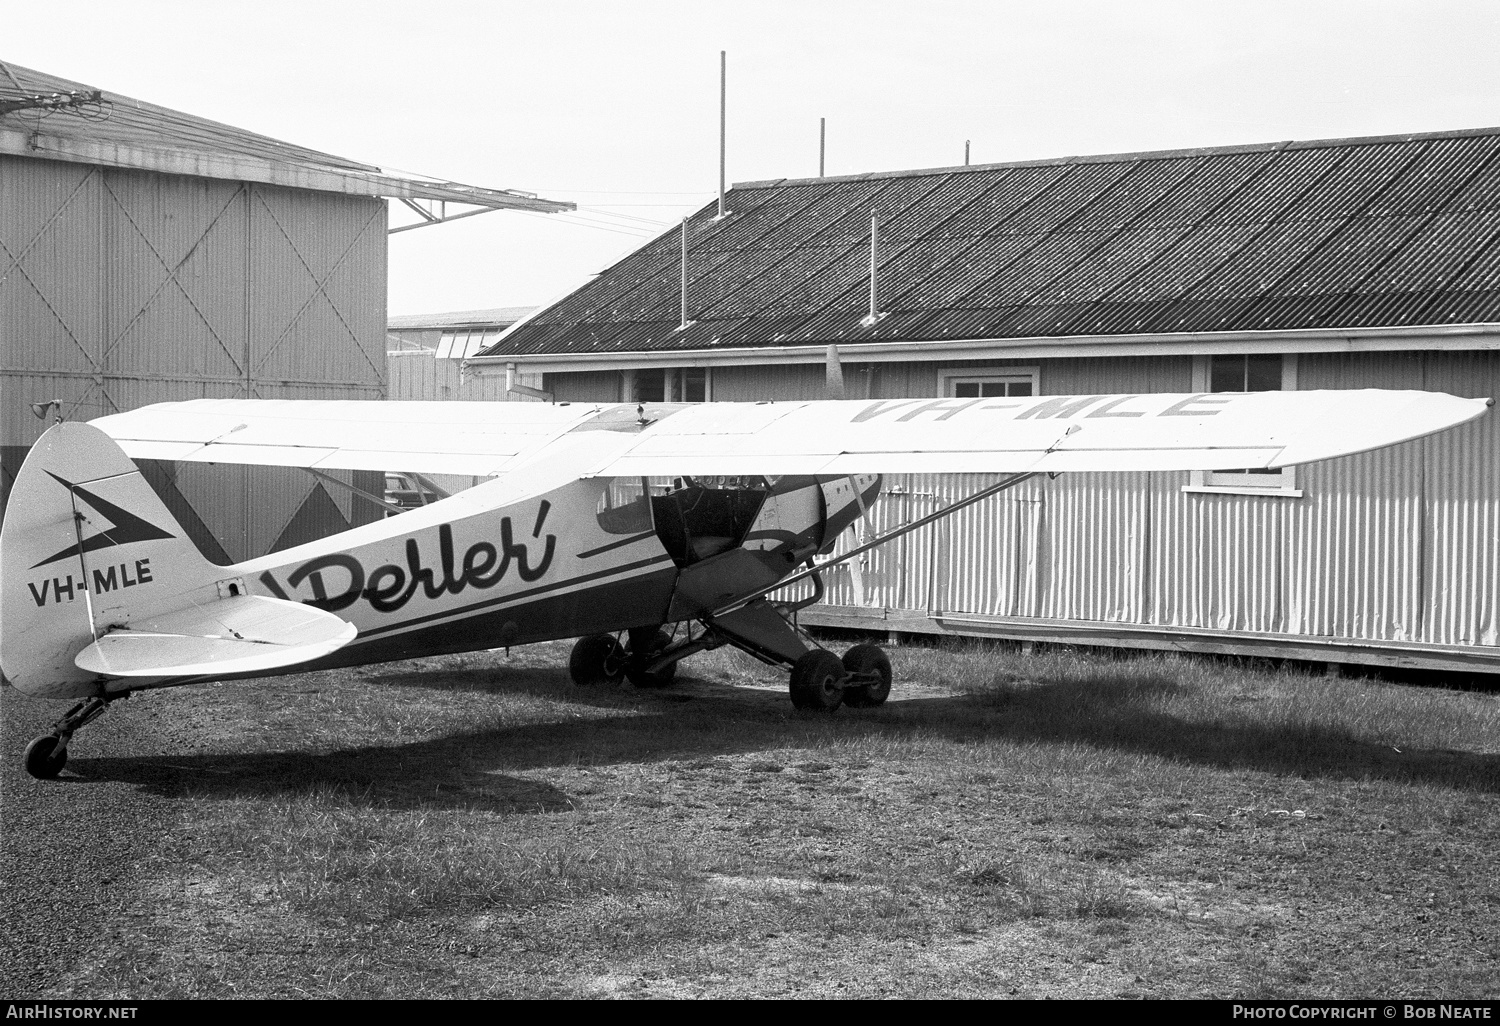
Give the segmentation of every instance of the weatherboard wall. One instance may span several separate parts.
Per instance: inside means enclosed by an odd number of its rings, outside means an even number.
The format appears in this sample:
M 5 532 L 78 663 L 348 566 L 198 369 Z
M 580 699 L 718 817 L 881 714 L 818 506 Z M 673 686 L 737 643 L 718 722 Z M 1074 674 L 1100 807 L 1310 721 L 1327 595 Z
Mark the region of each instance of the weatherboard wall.
M 9 485 L 28 448 L 46 426 L 30 412 L 30 402 L 60 399 L 66 419 L 83 420 L 156 402 L 208 397 L 380 399 L 385 393 L 386 214 L 384 201 L 253 184 L 0 155 L 0 457 L 0 500 L 8 500 Z M 210 559 L 238 560 L 345 528 L 372 516 L 340 489 L 328 490 L 307 475 L 262 468 L 181 468 L 149 464 L 146 472 Z

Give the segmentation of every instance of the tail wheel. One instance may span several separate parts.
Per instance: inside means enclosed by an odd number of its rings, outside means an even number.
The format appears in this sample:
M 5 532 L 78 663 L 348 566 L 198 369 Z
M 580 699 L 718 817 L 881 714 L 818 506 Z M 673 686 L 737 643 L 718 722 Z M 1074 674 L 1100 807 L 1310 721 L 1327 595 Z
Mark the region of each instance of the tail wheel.
M 840 659 L 832 653 L 823 649 L 815 649 L 801 656 L 793 666 L 790 679 L 790 695 L 794 706 L 799 709 L 821 710 L 830 712 L 836 709 L 844 699 L 845 695 L 843 684 L 847 676 L 844 666 Z
M 844 689 L 844 700 L 850 707 L 865 708 L 879 706 L 887 700 L 891 689 L 892 671 L 889 657 L 880 647 L 863 643 L 848 650 L 843 657 L 842 666 L 855 680 L 865 679 L 865 683 L 854 684 Z
M 631 636 L 631 650 L 624 673 L 633 685 L 639 688 L 658 688 L 668 686 L 675 676 L 678 663 L 674 662 L 654 671 L 647 672 L 643 667 L 669 646 L 673 637 L 664 630 L 657 630 L 644 645 L 638 643 L 635 636 Z
M 50 734 L 37 737 L 27 747 L 24 757 L 24 764 L 27 771 L 32 777 L 43 780 L 56 778 L 67 762 L 67 752 L 59 736 Z
M 598 634 L 579 639 L 573 647 L 569 661 L 569 672 L 573 681 L 580 686 L 589 686 L 618 683 L 624 675 L 626 660 L 624 649 L 612 635 Z

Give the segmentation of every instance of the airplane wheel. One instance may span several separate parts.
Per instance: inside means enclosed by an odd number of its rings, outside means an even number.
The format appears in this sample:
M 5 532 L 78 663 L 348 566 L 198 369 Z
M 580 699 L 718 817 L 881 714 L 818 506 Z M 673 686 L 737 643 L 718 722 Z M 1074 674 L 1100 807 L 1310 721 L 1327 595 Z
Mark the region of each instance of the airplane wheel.
M 609 683 L 618 683 L 624 675 L 625 651 L 613 635 L 599 634 L 580 638 L 575 644 L 570 655 L 569 673 L 576 685 L 587 686 Z
M 842 667 L 851 674 L 878 674 L 878 679 L 874 682 L 847 687 L 844 691 L 844 701 L 851 707 L 865 708 L 879 706 L 886 701 L 890 693 L 892 676 L 891 663 L 886 653 L 877 645 L 863 644 L 849 649 L 842 658 Z
M 37 737 L 28 746 L 25 752 L 24 762 L 27 772 L 35 778 L 44 780 L 56 778 L 67 762 L 67 749 L 58 751 L 60 740 L 59 736 L 50 734 Z
M 847 675 L 841 660 L 831 652 L 823 649 L 815 649 L 801 656 L 793 666 L 790 678 L 790 695 L 794 706 L 799 709 L 821 710 L 831 712 L 841 704 L 845 696 L 842 684 Z
M 643 663 L 648 662 L 671 644 L 672 636 L 663 630 L 658 630 L 640 652 L 633 651 L 636 646 L 632 642 L 632 651 L 626 665 L 625 674 L 632 684 L 639 688 L 658 688 L 668 686 L 675 677 L 677 666 L 675 662 L 655 672 L 648 672 L 638 667 Z

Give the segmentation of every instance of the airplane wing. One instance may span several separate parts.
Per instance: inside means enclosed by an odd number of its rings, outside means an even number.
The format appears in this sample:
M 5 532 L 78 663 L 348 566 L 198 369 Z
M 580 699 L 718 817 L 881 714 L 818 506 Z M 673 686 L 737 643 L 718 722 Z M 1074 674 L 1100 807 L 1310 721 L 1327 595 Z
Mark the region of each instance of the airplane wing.
M 1424 436 L 1477 418 L 1493 401 L 1426 392 L 1365 390 L 1245 393 L 1147 394 L 699 405 L 680 411 L 644 432 L 634 446 L 597 467 L 593 476 L 780 474 L 1150 471 L 1277 468 L 1371 450 Z
M 78 653 L 73 662 L 83 670 L 115 677 L 169 677 L 204 674 L 222 675 L 255 672 L 303 663 L 338 649 L 356 637 L 356 627 L 333 614 L 308 605 L 262 596 L 241 595 L 187 608 L 112 629 Z
M 310 400 L 206 400 L 156 404 L 90 422 L 114 438 L 131 458 L 298 467 L 323 470 L 410 470 L 425 473 L 494 476 L 605 409 L 597 404 L 557 404 L 501 402 Z
M 496 475 L 546 454 L 548 446 L 568 435 L 570 451 L 598 452 L 584 476 L 853 474 L 858 473 L 1155 471 L 1272 468 L 1342 456 L 1410 440 L 1475 419 L 1494 401 L 1427 392 L 1366 390 L 1247 393 L 1160 394 L 688 404 L 545 404 L 533 403 L 203 400 L 153 406 L 92 421 L 136 458 L 350 469 Z

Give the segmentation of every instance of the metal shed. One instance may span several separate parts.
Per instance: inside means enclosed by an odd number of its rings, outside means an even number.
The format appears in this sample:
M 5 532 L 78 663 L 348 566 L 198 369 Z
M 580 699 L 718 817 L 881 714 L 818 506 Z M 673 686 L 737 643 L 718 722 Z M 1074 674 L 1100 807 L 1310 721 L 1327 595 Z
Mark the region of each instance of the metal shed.
M 728 218 L 708 206 L 688 222 L 685 272 L 679 231 L 669 232 L 514 328 L 471 365 L 542 374 L 559 399 L 629 400 L 641 379 L 685 382 L 691 370 L 707 399 L 858 398 L 1380 387 L 1436 389 L 1469 396 L 1500 396 L 1500 129 L 1118 155 L 736 185 L 727 196 Z M 1264 476 L 1241 472 L 1066 477 L 1025 487 L 851 564 L 807 621 L 900 630 L 1500 671 L 1500 422 L 1493 415 L 1454 433 L 1376 453 Z M 976 482 L 955 476 L 889 477 L 876 527 L 900 524 L 973 490 Z
M 393 316 L 388 323 L 389 398 L 395 400 L 437 400 L 506 401 L 510 398 L 504 376 L 464 374 L 463 361 L 495 343 L 502 332 L 533 312 L 535 307 L 509 307 L 422 315 Z M 540 375 L 524 383 L 541 388 Z
M 32 416 L 31 404 L 58 399 L 63 417 L 85 419 L 161 401 L 209 397 L 382 399 L 386 394 L 386 197 L 409 204 L 426 224 L 481 209 L 561 210 L 571 207 L 525 194 L 403 176 L 17 66 L 0 63 L 0 502 L 8 501 L 9 483 L 44 423 Z M 372 515 L 347 492 L 295 471 L 151 464 L 147 473 L 208 557 L 229 563 L 340 530 Z

